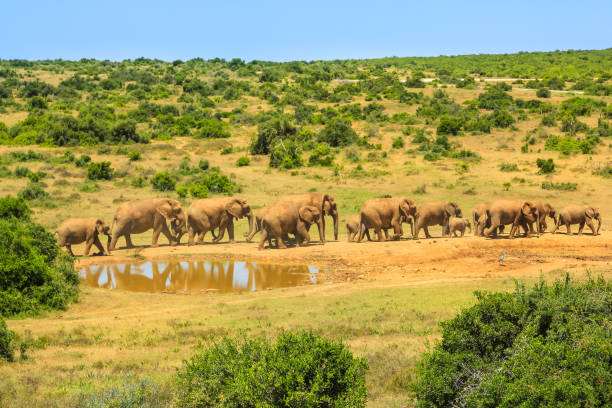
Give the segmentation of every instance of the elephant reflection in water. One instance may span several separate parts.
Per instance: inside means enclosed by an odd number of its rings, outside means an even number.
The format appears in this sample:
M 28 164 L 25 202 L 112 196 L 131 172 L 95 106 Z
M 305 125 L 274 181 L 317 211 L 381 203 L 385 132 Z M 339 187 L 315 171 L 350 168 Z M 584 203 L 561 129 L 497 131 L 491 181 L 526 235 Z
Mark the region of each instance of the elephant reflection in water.
M 307 266 L 297 267 L 292 267 L 272 265 L 259 265 L 255 263 L 230 261 L 226 262 L 219 261 L 207 262 L 191 262 L 176 263 L 176 267 L 171 275 L 168 290 L 175 292 L 197 292 L 209 289 L 213 289 L 225 292 L 240 290 L 252 291 L 272 287 L 296 286 L 305 282 L 309 272 Z
M 80 275 L 85 282 L 88 286 L 109 289 L 111 284 L 111 278 L 109 275 L 108 266 L 100 265 L 94 266 L 86 266 L 82 268 L 82 272 Z M 100 283 L 100 277 L 104 274 L 106 274 L 106 283 Z
M 109 283 L 114 280 L 116 289 L 140 292 L 161 292 L 166 290 L 166 282 L 171 271 L 171 264 L 166 265 L 153 262 L 148 262 L 143 264 L 134 264 L 110 265 L 106 267 L 109 274 L 108 279 Z M 150 274 L 147 273 L 150 267 Z

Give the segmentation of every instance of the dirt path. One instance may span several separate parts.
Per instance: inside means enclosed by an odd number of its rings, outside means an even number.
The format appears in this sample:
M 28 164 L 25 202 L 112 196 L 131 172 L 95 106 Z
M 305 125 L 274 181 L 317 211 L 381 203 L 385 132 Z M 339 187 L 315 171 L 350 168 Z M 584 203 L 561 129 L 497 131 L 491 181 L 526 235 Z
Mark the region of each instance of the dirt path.
M 423 239 L 416 241 L 411 240 L 355 243 L 341 242 L 328 242 L 324 245 L 315 244 L 305 247 L 282 250 L 272 249 L 258 250 L 255 243 L 226 243 L 189 246 L 183 245 L 175 247 L 161 246 L 157 248 L 144 247 L 117 250 L 109 257 L 98 257 L 80 258 L 77 267 L 105 263 L 119 263 L 136 260 L 189 259 L 221 260 L 230 259 L 277 264 L 307 264 L 328 269 L 331 278 L 337 281 L 360 279 L 371 281 L 381 279 L 428 279 L 434 276 L 445 279 L 493 277 L 497 275 L 517 275 L 534 276 L 545 270 L 560 269 L 575 270 L 612 270 L 612 232 L 605 232 L 595 237 L 590 235 L 576 236 L 543 234 L 540 238 L 487 239 L 476 237 Z M 497 260 L 505 249 L 507 255 L 502 264 Z

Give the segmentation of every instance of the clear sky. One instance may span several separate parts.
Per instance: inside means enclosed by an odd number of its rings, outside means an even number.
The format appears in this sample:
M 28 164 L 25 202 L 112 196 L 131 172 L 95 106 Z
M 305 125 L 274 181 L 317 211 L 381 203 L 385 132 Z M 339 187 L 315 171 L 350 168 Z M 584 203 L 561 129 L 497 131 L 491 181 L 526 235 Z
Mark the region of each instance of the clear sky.
M 273 61 L 449 55 L 479 53 L 507 53 L 521 51 L 550 51 L 558 49 L 599 49 L 612 47 L 612 0 L 553 1 L 547 0 L 484 1 L 456 0 L 388 1 L 265 1 L 220 0 L 216 1 L 100 0 L 0 0 L 0 59 L 20 58 L 29 59 L 71 59 L 90 58 L 120 60 L 140 57 L 157 58 L 168 61 L 198 57 L 208 59 L 216 57 L 269 60 Z

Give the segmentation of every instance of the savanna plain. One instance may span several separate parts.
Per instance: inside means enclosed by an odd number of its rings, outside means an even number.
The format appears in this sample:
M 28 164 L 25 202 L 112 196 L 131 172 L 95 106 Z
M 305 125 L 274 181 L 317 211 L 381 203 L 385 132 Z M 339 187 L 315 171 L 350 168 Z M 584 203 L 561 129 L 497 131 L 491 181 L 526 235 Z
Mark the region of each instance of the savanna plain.
M 276 63 L 221 59 L 165 62 L 147 59 L 121 61 L 0 61 L 0 195 L 21 196 L 32 210 L 32 219 L 51 231 L 69 217 L 100 217 L 110 224 L 116 208 L 125 201 L 159 197 L 175 198 L 186 208 L 197 199 L 230 195 L 246 198 L 254 212 L 284 195 L 318 191 L 334 196 L 340 216 L 339 240 L 334 240 L 331 220 L 327 218 L 326 243 L 321 245 L 314 225 L 309 246 L 258 250 L 259 233 L 250 244 L 243 239 L 250 225 L 243 219 L 234 221 L 237 243 L 211 242 L 210 234 L 203 245 L 170 245 L 162 234 L 159 248 L 150 248 L 152 232 L 131 236 L 137 248 L 127 249 L 123 237 L 110 256 L 83 256 L 84 245 L 73 245 L 75 269 L 98 265 L 171 260 L 241 261 L 277 265 L 307 265 L 318 269 L 315 283 L 250 291 L 183 293 L 153 293 L 98 288 L 81 281 L 78 299 L 64 310 L 46 310 L 33 316 L 7 316 L 6 324 L 23 346 L 23 358 L 0 364 L 0 406 L 170 406 L 176 403 L 176 374 L 193 353 L 225 337 L 264 336 L 272 339 L 284 331 L 306 330 L 345 343 L 353 354 L 366 360 L 367 407 L 405 407 L 417 404 L 412 386 L 422 354 L 432 349 L 443 333 L 440 324 L 476 302 L 474 291 L 513 292 L 520 282 L 531 288 L 536 282 L 570 278 L 578 283 L 595 276 L 612 277 L 612 233 L 608 227 L 612 206 L 612 50 L 445 57 Z M 406 224 L 400 241 L 348 243 L 344 224 L 359 212 L 364 200 L 377 197 L 410 197 L 418 205 L 432 201 L 455 201 L 468 219 L 477 203 L 503 198 L 549 202 L 557 211 L 570 204 L 596 206 L 602 217 L 601 234 L 565 235 L 565 225 L 552 235 L 553 219 L 540 237 L 507 239 L 507 232 L 494 239 L 467 234 L 461 238 L 443 237 L 441 227 L 430 228 L 433 238 L 413 240 Z M 111 405 L 128 395 L 139 395 L 137 405 Z

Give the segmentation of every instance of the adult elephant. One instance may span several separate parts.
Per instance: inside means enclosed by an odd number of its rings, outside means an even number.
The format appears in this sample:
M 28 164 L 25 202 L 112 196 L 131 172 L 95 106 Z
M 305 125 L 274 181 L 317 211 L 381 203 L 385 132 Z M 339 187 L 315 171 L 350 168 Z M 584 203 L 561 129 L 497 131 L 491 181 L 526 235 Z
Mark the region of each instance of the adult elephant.
M 481 202 L 474 208 L 473 213 L 473 219 L 475 231 L 474 232 L 474 236 L 484 236 L 484 229 L 490 227 L 490 221 L 487 216 L 487 210 L 491 204 L 490 202 Z M 497 232 L 495 230 L 495 234 L 504 232 L 504 226 L 500 225 Z
M 319 232 L 319 236 L 321 243 L 325 243 L 325 215 L 331 216 L 334 223 L 334 239 L 338 240 L 338 223 L 339 221 L 337 205 L 335 200 L 332 195 L 316 192 L 311 192 L 313 193 L 294 195 L 288 195 L 280 197 L 274 206 L 280 206 L 284 208 L 290 208 L 297 213 L 301 207 L 308 205 L 313 206 L 320 210 L 321 215 L 317 224 Z
M 546 231 L 547 227 L 546 218 L 549 217 L 554 221 L 555 226 L 557 222 L 557 217 L 556 212 L 554 208 L 550 203 L 546 202 L 539 201 L 535 203 L 537 207 L 539 212 L 540 222 L 540 231 L 542 232 Z
M 361 216 L 359 214 L 353 216 L 348 220 L 346 224 L 347 232 L 347 236 L 348 242 L 354 242 L 358 236 Z M 403 214 L 400 218 L 400 237 L 403 236 L 403 231 L 402 224 L 407 222 L 410 226 L 410 233 L 412 237 L 414 233 L 412 217 L 405 217 Z M 364 228 L 365 232 L 365 236 L 367 237 L 368 241 L 372 241 L 368 228 Z M 385 236 L 385 240 L 389 240 L 388 231 L 391 228 L 382 228 L 384 232 Z
M 382 230 L 388 228 L 394 228 L 394 234 L 392 238 L 396 240 L 400 238 L 402 232 L 401 227 L 401 220 L 403 215 L 408 220 L 416 214 L 416 206 L 413 200 L 406 198 L 374 198 L 366 201 L 363 205 L 360 212 L 359 235 L 358 242 L 361 242 L 368 228 L 373 228 L 377 234 L 378 242 L 383 241 Z
M 252 239 L 256 233 L 261 231 L 261 229 L 262 221 L 266 214 L 269 208 L 270 207 L 261 207 L 255 214 L 255 219 L 254 228 L 251 229 L 248 234 L 245 234 L 246 240 L 247 242 L 251 242 Z
M 293 234 L 296 238 L 296 242 L 298 246 L 307 245 L 310 241 L 310 237 L 308 232 L 308 228 L 311 224 L 320 222 L 321 212 L 316 206 L 306 205 L 300 207 L 296 213 L 291 206 L 275 205 L 269 209 L 262 221 L 262 234 L 258 249 L 263 249 L 266 241 L 270 244 L 273 237 L 276 241 L 278 248 L 287 248 L 282 238 L 288 234 Z
M 449 223 L 450 217 L 462 217 L 462 212 L 459 206 L 455 202 L 445 201 L 439 202 L 431 202 L 422 204 L 418 209 L 416 214 L 415 231 L 414 239 L 418 239 L 419 233 L 422 228 L 424 230 L 427 238 L 431 238 L 428 229 L 429 226 L 441 225 L 443 229 L 442 233 L 443 236 L 450 235 Z
M 164 234 L 172 246 L 177 244 L 169 230 L 166 221 L 176 221 L 177 229 L 183 233 L 187 230 L 187 216 L 180 203 L 176 200 L 165 198 L 157 198 L 155 199 L 139 200 L 127 202 L 120 205 L 116 211 L 112 224 L 115 227 L 112 234 L 112 238 L 110 246 L 110 250 L 114 250 L 119 237 L 124 236 L 128 248 L 133 248 L 134 246 L 131 240 L 131 234 L 141 234 L 153 228 L 152 247 L 157 247 L 158 238 L 160 233 Z
M 96 218 L 72 218 L 64 221 L 59 225 L 55 231 L 57 235 L 57 244 L 61 247 L 65 246 L 73 257 L 74 255 L 70 245 L 79 244 L 85 241 L 86 245 L 84 255 L 88 256 L 92 245 L 95 245 L 100 252 L 94 255 L 105 255 L 105 251 L 99 239 L 99 234 L 103 234 L 107 235 L 107 251 L 111 241 L 111 236 L 110 227 L 102 219 Z
M 510 224 L 512 225 L 509 235 L 509 239 L 514 238 L 515 233 L 518 231 L 520 226 L 526 226 L 531 223 L 535 222 L 538 228 L 537 235 L 539 237 L 540 229 L 540 220 L 538 208 L 534 202 L 529 200 L 497 200 L 492 202 L 487 211 L 487 216 L 489 219 L 490 226 L 486 228 L 484 234 L 488 236 L 495 232 L 499 226 Z M 531 236 L 531 231 L 526 228 L 526 236 Z
M 598 235 L 601 225 L 601 215 L 599 209 L 593 206 L 575 205 L 571 205 L 562 209 L 559 213 L 555 226 L 551 232 L 554 234 L 561 224 L 566 226 L 566 231 L 568 235 L 572 235 L 571 228 L 571 224 L 580 224 L 578 234 L 581 235 L 585 224 L 592 230 L 593 235 Z M 598 220 L 598 225 L 597 230 L 595 230 L 593 220 Z
M 195 200 L 187 210 L 187 219 L 189 234 L 189 245 L 194 245 L 196 235 L 199 235 L 197 243 L 201 244 L 207 232 L 219 227 L 219 235 L 214 239 L 214 243 L 220 241 L 223 237 L 226 229 L 228 232 L 230 243 L 234 243 L 234 227 L 233 220 L 247 217 L 249 224 L 249 234 L 253 231 L 255 220 L 250 206 L 246 200 L 238 197 L 221 197 L 219 198 L 214 198 Z M 180 241 L 181 236 L 177 236 L 177 241 Z

